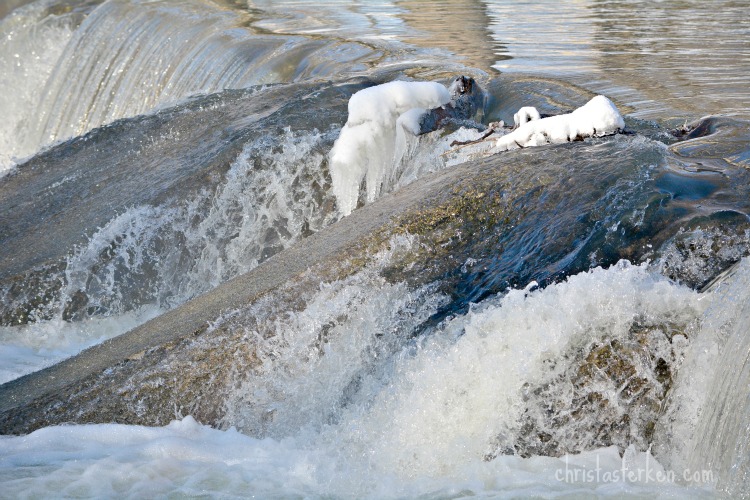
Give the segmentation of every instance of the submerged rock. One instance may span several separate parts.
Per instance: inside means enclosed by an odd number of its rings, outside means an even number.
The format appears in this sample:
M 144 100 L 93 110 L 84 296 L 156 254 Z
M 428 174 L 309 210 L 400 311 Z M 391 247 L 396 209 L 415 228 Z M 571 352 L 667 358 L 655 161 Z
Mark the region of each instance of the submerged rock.
M 569 352 L 562 359 L 549 362 L 563 367 L 561 373 L 538 385 L 524 384 L 525 409 L 520 421 L 518 433 L 511 439 L 499 439 L 485 458 L 491 459 L 501 454 L 515 454 L 524 457 L 535 455 L 556 456 L 615 445 L 622 451 L 632 445 L 641 450 L 647 450 L 653 441 L 657 421 L 664 411 L 664 406 L 673 383 L 673 377 L 680 366 L 685 348 L 696 325 L 679 325 L 666 323 L 662 325 L 633 324 L 626 338 L 606 338 Z
M 260 351 L 258 342 L 280 335 L 276 325 L 291 312 L 302 310 L 325 288 L 371 265 L 378 255 L 390 252 L 388 259 L 377 267 L 371 279 L 412 289 L 427 286 L 443 299 L 423 311 L 418 301 L 406 308 L 417 308 L 403 317 L 422 318 L 397 332 L 386 329 L 375 334 L 394 341 L 394 348 L 450 315 L 465 311 L 471 302 L 535 281 L 544 286 L 597 265 L 608 266 L 625 257 L 636 263 L 653 255 L 651 244 L 668 241 L 692 214 L 702 215 L 716 190 L 698 190 L 690 201 L 665 195 L 665 185 L 659 182 L 666 149 L 634 136 L 616 136 L 589 144 L 585 142 L 534 152 L 523 150 L 468 163 L 433 174 L 371 204 L 268 259 L 257 268 L 129 332 L 52 367 L 0 386 L 0 432 L 21 434 L 43 426 L 66 422 L 116 422 L 162 426 L 178 415 L 193 415 L 198 421 L 217 426 L 235 425 L 228 401 L 237 388 L 251 386 L 261 364 L 276 351 Z M 573 396 L 540 412 L 530 412 L 515 445 L 520 453 L 558 454 L 562 451 L 606 443 L 620 444 L 635 437 L 646 443 L 658 406 L 667 392 L 674 363 L 668 356 L 652 357 L 656 347 L 668 345 L 675 332 L 662 325 L 647 325 L 633 331 L 632 338 L 606 341 L 569 355 L 567 375 L 539 387 L 529 387 L 530 407 L 544 408 L 541 396 L 566 383 Z M 341 320 L 333 316 L 327 324 L 312 324 L 310 346 L 298 363 L 323 358 L 334 333 L 342 334 Z M 623 388 L 614 400 L 593 386 L 603 382 Z M 594 420 L 601 424 L 589 441 L 574 437 Z M 357 374 L 350 375 L 340 405 L 358 388 Z M 635 376 L 631 367 L 646 358 L 648 369 Z M 725 201 L 735 187 L 722 183 L 721 195 Z M 409 238 L 410 244 L 400 249 L 393 238 Z M 636 419 L 635 407 L 651 408 Z M 257 422 L 246 427 L 260 429 L 268 425 Z M 372 351 L 371 356 L 388 356 L 388 352 Z
M 482 114 L 485 100 L 485 94 L 473 77 L 459 76 L 454 80 L 449 89 L 451 96 L 451 101 L 442 106 L 434 108 L 420 114 L 418 121 L 418 126 L 413 127 L 413 132 L 417 135 L 428 133 L 450 125 L 456 127 L 463 125 L 478 126 L 478 124 L 474 119 L 478 113 Z

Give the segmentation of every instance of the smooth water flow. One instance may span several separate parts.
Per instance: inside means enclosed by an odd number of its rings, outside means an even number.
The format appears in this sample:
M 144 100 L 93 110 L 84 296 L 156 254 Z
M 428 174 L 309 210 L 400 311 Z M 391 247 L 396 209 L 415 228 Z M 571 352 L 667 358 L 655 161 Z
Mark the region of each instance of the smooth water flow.
M 277 287 L 203 321 L 205 339 L 230 331 L 236 357 L 219 361 L 197 347 L 183 365 L 178 342 L 137 353 L 104 375 L 159 352 L 163 363 L 106 390 L 107 397 L 135 401 L 127 412 L 100 422 L 43 427 L 23 436 L 0 436 L 0 496 L 173 496 L 351 498 L 558 496 L 712 496 L 750 494 L 747 316 L 750 298 L 750 6 L 744 2 L 440 1 L 11 0 L 0 6 L 0 381 L 13 381 L 168 314 L 183 314 L 225 284 L 314 241 L 335 248 L 331 230 L 363 208 L 376 211 L 400 192 L 424 193 L 451 169 L 465 168 L 476 186 L 444 186 L 439 202 L 396 210 L 391 226 L 363 236 L 358 247 L 340 255 L 330 269 L 286 276 Z M 184 388 L 204 375 L 204 394 L 218 398 L 210 420 L 200 418 L 205 400 L 157 409 L 132 394 Z M 478 89 L 467 112 L 454 87 L 461 74 Z M 187 371 L 219 362 L 228 364 L 225 378 Z
M 750 102 L 746 88 L 750 62 L 750 45 L 746 37 L 750 24 L 746 2 L 730 1 L 709 3 L 693 0 L 684 2 L 562 2 L 541 1 L 485 2 L 493 39 L 504 46 L 497 52 L 509 59 L 496 62 L 495 67 L 501 71 L 540 75 L 555 74 L 634 106 L 634 115 L 652 118 L 684 117 L 719 113 L 747 117 Z

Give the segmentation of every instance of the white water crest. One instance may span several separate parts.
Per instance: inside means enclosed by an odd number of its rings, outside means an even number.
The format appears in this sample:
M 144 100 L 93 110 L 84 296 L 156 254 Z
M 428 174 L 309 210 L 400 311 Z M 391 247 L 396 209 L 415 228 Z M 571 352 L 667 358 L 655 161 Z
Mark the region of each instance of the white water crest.
M 261 365 L 252 369 L 253 377 L 240 385 L 226 403 L 227 413 L 223 419 L 224 427 L 235 426 L 247 433 L 258 436 L 285 437 L 305 429 L 315 432 L 339 419 L 347 398 L 355 395 L 361 382 L 387 368 L 388 360 L 408 343 L 415 330 L 441 307 L 447 305 L 448 297 L 437 292 L 435 284 L 412 290 L 404 283 L 390 283 L 379 275 L 395 255 L 413 249 L 413 238 L 401 236 L 392 238 L 388 250 L 372 256 L 372 262 L 353 275 L 331 283 L 321 283 L 311 296 L 298 295 L 298 300 L 305 300 L 304 308 L 298 311 L 279 311 L 275 296 L 268 296 L 241 310 L 228 312 L 212 326 L 219 327 L 227 324 L 234 330 L 241 330 L 254 348 Z
M 691 490 L 648 453 L 629 448 L 622 459 L 616 448 L 603 448 L 561 458 L 504 456 L 484 459 L 488 446 L 500 434 L 512 438 L 524 400 L 523 383 L 547 377 L 551 359 L 558 359 L 565 350 L 603 338 L 625 336 L 633 323 L 688 322 L 700 317 L 707 303 L 699 294 L 651 273 L 647 267 L 622 263 L 607 270 L 594 269 L 542 290 L 513 290 L 445 323 L 416 343 L 392 333 L 433 310 L 441 298 L 428 290 L 421 291 L 422 299 L 398 285 L 387 285 L 368 272 L 322 287 L 304 311 L 288 312 L 278 327 L 280 336 L 258 352 L 264 364 L 257 382 L 239 389 L 236 410 L 225 424 L 238 424 L 255 438 L 230 429 L 222 431 L 202 426 L 187 416 L 163 428 L 116 425 L 85 425 L 47 428 L 22 437 L 0 437 L 0 477 L 8 493 L 138 496 L 148 489 L 149 494 L 290 495 L 345 498 L 391 498 L 419 496 L 596 494 L 615 497 L 625 494 L 700 496 L 710 493 L 710 483 Z M 358 381 L 342 401 L 341 395 L 353 377 Z M 236 321 L 239 312 L 225 318 Z
M 447 321 L 436 334 L 425 339 L 414 352 L 403 352 L 386 386 L 399 389 L 378 391 L 371 403 L 353 408 L 343 434 L 336 437 L 367 453 L 377 466 L 389 470 L 402 470 L 407 476 L 439 476 L 450 473 L 486 454 L 492 441 L 498 438 L 512 440 L 519 432 L 519 419 L 524 399 L 523 384 L 543 381 L 549 374 L 551 360 L 560 360 L 564 352 L 602 339 L 625 337 L 636 320 L 655 324 L 669 320 L 681 323 L 696 318 L 703 306 L 694 292 L 680 288 L 661 278 L 650 275 L 644 267 L 634 267 L 624 263 L 607 270 L 599 269 L 571 277 L 563 284 L 551 286 L 541 291 L 517 290 L 482 304 L 477 310 Z
M 207 291 L 230 278 L 252 269 L 268 257 L 335 220 L 333 205 L 322 188 L 326 182 L 321 167 L 325 159 L 322 146 L 331 140 L 331 132 L 294 133 L 286 128 L 280 135 L 268 134 L 248 142 L 229 170 L 224 181 L 214 189 L 206 189 L 187 199 L 157 207 L 147 206 L 132 207 L 108 222 L 68 256 L 61 276 L 50 273 L 48 280 L 63 283 L 53 300 L 37 306 L 30 314 L 30 324 L 0 327 L 0 383 L 73 355 L 84 348 L 125 332 L 153 317 Z M 6 307 L 14 307 L 14 299 L 6 299 Z
M 701 329 L 681 371 L 673 398 L 675 403 L 664 426 L 662 440 L 669 451 L 669 459 L 676 468 L 695 471 L 712 471 L 722 490 L 733 495 L 745 495 L 750 485 L 750 451 L 747 434 L 750 423 L 750 403 L 747 390 L 750 385 L 750 364 L 748 360 L 750 345 L 748 326 L 750 319 L 750 259 L 746 258 L 732 268 L 715 286 L 712 293 L 715 297 L 703 318 Z M 700 480 L 700 474 L 693 479 Z
M 26 138 L 35 125 L 34 110 L 42 96 L 49 77 L 69 40 L 77 23 L 76 16 L 68 14 L 50 15 L 47 8 L 55 2 L 51 0 L 44 2 L 37 2 L 17 10 L 0 21 L 0 86 L 3 90 L 0 94 L 0 161 L 0 177 L 8 173 L 16 161 L 35 152 L 37 145 Z

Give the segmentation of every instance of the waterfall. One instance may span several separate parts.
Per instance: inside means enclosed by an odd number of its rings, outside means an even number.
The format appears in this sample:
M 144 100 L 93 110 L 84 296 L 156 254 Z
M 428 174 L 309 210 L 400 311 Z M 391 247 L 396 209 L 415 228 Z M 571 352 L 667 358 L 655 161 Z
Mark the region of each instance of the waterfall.
M 0 497 L 213 496 L 217 497 L 408 498 L 750 495 L 750 93 L 746 84 L 750 19 L 742 2 L 644 2 L 448 0 L 0 0 L 0 394 L 0 471 Z M 595 124 L 556 136 L 546 125 L 566 123 L 588 102 L 598 101 L 617 119 L 607 131 Z M 514 112 L 531 109 L 536 120 L 512 130 Z
M 686 455 L 682 458 L 684 470 L 689 471 L 688 478 L 696 482 L 705 481 L 701 474 L 712 474 L 721 489 L 733 495 L 748 491 L 750 484 L 750 397 L 747 392 L 750 385 L 750 336 L 747 331 L 750 318 L 750 260 L 746 259 L 732 269 L 715 289 L 714 305 L 706 312 L 698 343 L 692 351 L 692 363 L 686 366 L 685 375 L 679 388 L 679 397 L 694 405 L 695 419 L 685 424 L 695 427 L 691 438 L 680 451 Z M 683 400 L 683 408 L 689 406 Z
M 46 83 L 81 17 L 74 14 L 51 15 L 48 10 L 47 2 L 38 2 L 18 10 L 0 21 L 0 65 L 3 69 L 0 73 L 0 112 L 4 118 L 0 122 L 0 178 L 12 168 L 14 158 L 27 156 L 36 150 L 36 145 L 27 137 L 31 124 L 34 119 L 33 112 L 42 95 Z
M 9 88 L 22 89 L 21 100 L 14 96 L 0 97 L 0 110 L 11 118 L 11 123 L 0 130 L 0 151 L 11 151 L 11 158 L 29 155 L 40 147 L 80 135 L 94 128 L 122 118 L 140 115 L 180 101 L 189 96 L 265 84 L 324 78 L 358 69 L 372 57 L 373 50 L 359 43 L 267 34 L 252 28 L 251 14 L 221 8 L 204 0 L 184 0 L 179 2 L 107 0 L 85 16 L 81 13 L 58 16 L 35 4 L 4 21 L 1 31 L 14 35 L 9 46 L 0 51 L 0 60 L 7 67 L 17 68 L 12 61 L 19 59 L 18 69 L 2 78 L 12 81 Z M 22 48 L 24 57 L 17 55 Z

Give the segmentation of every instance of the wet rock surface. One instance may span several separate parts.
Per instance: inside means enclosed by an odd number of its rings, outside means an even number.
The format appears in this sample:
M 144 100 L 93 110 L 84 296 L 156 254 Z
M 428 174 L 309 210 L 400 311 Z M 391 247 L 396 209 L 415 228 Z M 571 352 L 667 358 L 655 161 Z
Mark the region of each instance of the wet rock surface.
M 371 204 L 268 259 L 257 268 L 129 332 L 52 367 L 0 386 L 0 433 L 23 434 L 44 426 L 70 422 L 115 422 L 161 426 L 177 416 L 190 414 L 203 423 L 226 426 L 226 396 L 240 385 L 251 384 L 258 363 L 257 340 L 248 331 L 272 336 L 274 318 L 301 308 L 322 285 L 344 279 L 371 263 L 374 255 L 388 251 L 396 237 L 412 238 L 408 250 L 396 250 L 378 272 L 384 282 L 404 283 L 413 288 L 429 284 L 446 299 L 433 316 L 411 330 L 413 336 L 490 295 L 537 281 L 541 287 L 595 266 L 609 266 L 624 258 L 636 263 L 661 256 L 670 244 L 679 248 L 682 231 L 711 226 L 736 243 L 738 253 L 746 252 L 746 226 L 726 223 L 721 214 L 731 201 L 740 217 L 747 184 L 730 182 L 747 176 L 746 170 L 726 164 L 708 174 L 674 166 L 688 163 L 684 156 L 676 161 L 663 144 L 635 135 L 622 135 L 534 151 L 523 150 L 471 162 L 430 175 Z M 540 385 L 525 387 L 528 405 L 514 438 L 504 436 L 489 444 L 488 457 L 503 453 L 555 455 L 610 444 L 647 446 L 679 363 L 678 344 L 690 338 L 689 325 L 644 324 L 635 324 L 627 337 L 611 338 L 604 331 L 598 343 L 579 347 L 550 369 L 550 379 Z M 699 280 L 672 264 L 673 278 L 698 285 L 733 261 L 729 258 L 707 264 Z M 273 305 L 262 314 L 235 321 L 216 321 L 228 313 L 263 301 Z M 332 327 L 319 324 L 315 342 L 325 344 Z M 689 255 L 702 262 L 711 255 L 688 251 Z
M 616 445 L 622 450 L 633 444 L 639 450 L 647 450 L 654 437 L 654 432 L 673 383 L 673 376 L 680 367 L 684 349 L 689 341 L 688 332 L 694 331 L 696 325 L 659 325 L 633 324 L 625 338 L 610 338 L 606 336 L 601 340 L 568 353 L 560 360 L 549 360 L 550 378 L 539 385 L 524 384 L 525 409 L 515 438 L 500 437 L 485 458 L 491 459 L 501 454 L 560 456 L 589 449 Z

